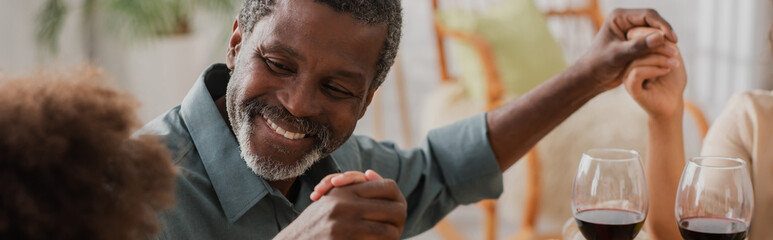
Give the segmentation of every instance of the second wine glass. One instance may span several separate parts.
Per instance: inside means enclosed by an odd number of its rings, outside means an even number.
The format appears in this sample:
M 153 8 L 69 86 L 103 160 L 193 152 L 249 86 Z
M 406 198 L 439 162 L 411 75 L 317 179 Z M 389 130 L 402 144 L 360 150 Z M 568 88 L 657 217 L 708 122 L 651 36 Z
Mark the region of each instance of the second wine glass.
M 572 197 L 572 211 L 578 227 L 585 238 L 589 240 L 629 240 L 634 239 L 642 227 L 648 211 L 648 192 L 645 176 L 639 155 L 636 151 L 620 149 L 591 149 L 584 153 L 580 162 L 574 182 Z
M 714 157 L 697 157 L 690 160 L 685 167 L 678 188 L 675 206 L 675 212 L 681 234 L 684 239 L 691 240 L 713 239 L 722 240 L 740 240 L 745 239 L 751 222 L 754 205 L 754 198 L 750 176 L 745 161 L 736 158 Z

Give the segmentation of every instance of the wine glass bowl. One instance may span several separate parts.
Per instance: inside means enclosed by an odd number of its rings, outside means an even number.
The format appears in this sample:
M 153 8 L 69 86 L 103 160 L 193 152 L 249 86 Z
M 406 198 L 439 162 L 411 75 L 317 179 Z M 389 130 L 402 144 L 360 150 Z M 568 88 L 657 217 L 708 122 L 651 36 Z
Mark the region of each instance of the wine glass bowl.
M 636 151 L 620 149 L 592 149 L 583 153 L 574 182 L 572 196 L 572 211 L 578 227 L 583 236 L 589 240 L 627 240 L 634 239 L 642 227 L 648 211 L 648 194 L 645 176 L 639 155 Z
M 572 218 L 567 219 L 563 225 L 561 233 L 561 240 L 586 240 L 582 234 L 577 226 L 576 220 L 572 216 Z M 641 230 L 633 240 L 648 240 L 653 239 L 649 235 L 645 230 Z
M 677 221 L 682 237 L 689 240 L 706 239 L 736 239 L 740 240 L 746 237 L 751 221 L 754 204 L 754 198 L 750 176 L 745 161 L 736 158 L 716 157 L 697 157 L 689 160 L 682 174 L 677 193 L 675 211 Z

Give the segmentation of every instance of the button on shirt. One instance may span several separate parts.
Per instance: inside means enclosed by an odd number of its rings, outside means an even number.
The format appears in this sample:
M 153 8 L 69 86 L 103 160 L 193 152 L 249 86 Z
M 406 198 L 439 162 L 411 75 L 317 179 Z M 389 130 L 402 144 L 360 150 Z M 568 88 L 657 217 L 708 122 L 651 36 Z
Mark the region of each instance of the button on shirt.
M 214 64 L 204 71 L 180 105 L 147 124 L 139 133 L 158 135 L 172 152 L 174 163 L 179 170 L 175 192 L 177 200 L 175 208 L 160 214 L 163 229 L 159 239 L 270 239 L 299 216 L 302 211 L 312 203 L 308 197 L 317 183 L 326 175 L 346 171 L 362 171 L 372 169 L 384 177 L 395 180 L 408 203 L 407 216 L 403 237 L 413 236 L 429 229 L 459 204 L 468 204 L 489 198 L 497 198 L 502 190 L 502 175 L 487 138 L 485 115 L 481 114 L 450 126 L 430 131 L 422 148 L 402 149 L 390 142 L 378 142 L 363 136 L 353 136 L 331 155 L 320 160 L 295 181 L 299 189 L 298 200 L 291 202 L 259 176 L 252 172 L 240 155 L 240 149 L 236 139 L 213 102 L 224 95 L 230 77 L 228 68 L 223 64 Z

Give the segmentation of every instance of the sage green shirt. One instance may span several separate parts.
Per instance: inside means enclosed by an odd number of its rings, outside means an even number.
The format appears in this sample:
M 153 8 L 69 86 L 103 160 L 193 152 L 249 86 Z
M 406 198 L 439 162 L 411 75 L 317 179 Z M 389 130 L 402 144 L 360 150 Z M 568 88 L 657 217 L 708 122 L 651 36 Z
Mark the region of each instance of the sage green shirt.
M 302 211 L 312 203 L 308 197 L 319 180 L 328 174 L 352 170 L 361 171 L 372 169 L 384 177 L 395 180 L 408 202 L 407 217 L 403 237 L 413 236 L 429 229 L 459 204 L 468 204 L 489 198 L 497 198 L 502 190 L 502 175 L 488 141 L 485 115 L 481 114 L 450 126 L 430 131 L 422 148 L 402 149 L 390 142 L 377 142 L 365 136 L 353 136 L 343 145 L 329 156 L 320 160 L 299 178 L 300 193 L 296 202 L 290 202 L 277 190 L 269 186 L 265 180 L 251 171 L 241 157 L 237 140 L 217 110 L 214 101 L 224 95 L 229 77 L 228 70 L 224 64 L 214 64 L 204 71 L 180 105 L 147 124 L 139 133 L 160 135 L 173 154 L 174 163 L 179 171 L 175 190 L 177 202 L 175 208 L 160 214 L 163 227 L 159 239 L 270 239 L 299 216 Z

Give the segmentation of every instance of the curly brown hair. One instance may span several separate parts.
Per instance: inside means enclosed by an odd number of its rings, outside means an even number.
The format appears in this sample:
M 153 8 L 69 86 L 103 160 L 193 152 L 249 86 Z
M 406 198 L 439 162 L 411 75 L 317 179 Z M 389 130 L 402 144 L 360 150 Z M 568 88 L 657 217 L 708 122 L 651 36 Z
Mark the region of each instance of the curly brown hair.
M 85 68 L 71 73 L 42 74 L 19 78 L 0 77 L 0 239 L 141 239 L 154 237 L 160 229 L 156 215 L 158 211 L 169 208 L 174 201 L 173 191 L 175 175 L 168 150 L 155 138 L 148 136 L 131 137 L 132 132 L 140 125 L 135 113 L 138 103 L 127 94 L 99 85 L 100 74 L 94 70 Z

